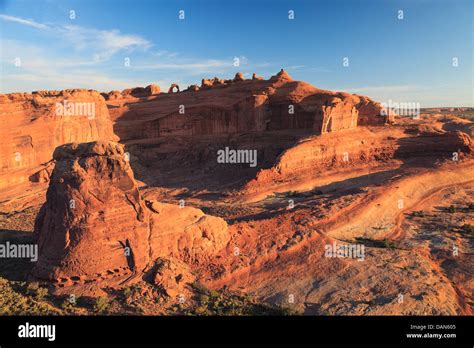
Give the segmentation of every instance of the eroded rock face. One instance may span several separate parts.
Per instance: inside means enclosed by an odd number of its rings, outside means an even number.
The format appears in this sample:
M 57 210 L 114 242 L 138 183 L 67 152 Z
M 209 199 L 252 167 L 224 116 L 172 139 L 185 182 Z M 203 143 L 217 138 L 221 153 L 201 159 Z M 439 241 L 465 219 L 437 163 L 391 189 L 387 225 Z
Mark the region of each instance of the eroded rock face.
M 194 85 L 187 89 L 187 93 L 157 95 L 154 100 L 127 102 L 109 100 L 110 114 L 115 123 L 114 129 L 123 142 L 146 139 L 153 139 L 170 136 L 196 136 L 216 134 L 227 134 L 295 129 L 304 129 L 313 130 L 315 134 L 320 134 L 355 128 L 359 126 L 378 125 L 389 123 L 393 120 L 393 115 L 383 115 L 381 105 L 365 97 L 347 93 L 323 90 L 301 81 L 294 81 L 288 73 L 283 69 L 268 80 L 264 80 L 255 74 L 249 79 L 245 79 L 242 73 L 237 73 L 233 80 L 223 80 L 216 77 L 212 79 L 202 79 L 200 87 Z M 179 105 L 185 106 L 185 114 L 179 112 Z
M 115 269 L 127 269 L 131 272 L 142 271 L 149 261 L 149 234 L 148 213 L 141 200 L 135 180 L 122 146 L 112 142 L 91 142 L 93 143 L 69 144 L 58 147 L 53 154 L 56 164 L 47 194 L 47 201 L 39 213 L 35 226 L 35 233 L 38 239 L 40 257 L 33 271 L 34 276 L 45 279 L 54 279 L 78 277 L 92 279 Z
M 148 201 L 147 205 L 154 214 L 150 215 L 152 230 L 152 235 L 150 240 L 152 248 L 152 258 L 165 257 L 174 257 L 190 263 L 202 263 L 208 260 L 220 250 L 224 248 L 229 241 L 229 235 L 227 231 L 227 224 L 222 218 L 206 215 L 199 209 L 163 203 L 156 201 Z
M 133 173 L 128 161 L 128 154 L 124 152 L 123 145 L 113 142 L 104 142 L 78 143 L 62 145 L 54 151 L 55 166 L 47 194 L 47 201 L 41 209 L 35 224 L 35 234 L 38 238 L 39 259 L 31 275 L 37 278 L 63 282 L 67 284 L 68 280 L 88 282 L 106 278 L 111 274 L 120 274 L 125 282 L 129 278 L 142 275 L 159 258 L 171 258 L 191 264 L 200 264 L 206 262 L 227 245 L 229 238 L 226 223 L 223 219 L 206 215 L 200 209 L 160 203 L 156 201 L 145 203 L 141 198 Z
M 43 169 L 42 165 L 48 163 L 52 158 L 52 153 L 57 146 L 72 142 L 85 142 L 97 140 L 117 140 L 112 128 L 108 110 L 103 97 L 98 92 L 90 90 L 65 90 L 63 91 L 39 91 L 31 94 L 23 93 L 0 95 L 0 118 L 1 122 L 0 153 L 0 189 L 15 184 L 27 182 L 31 175 Z
M 186 286 L 194 282 L 195 278 L 192 274 L 190 266 L 176 258 L 169 258 L 167 259 L 161 259 L 157 264 L 157 269 L 153 277 L 154 284 L 160 287 L 170 298 L 175 298 L 187 292 Z
M 140 98 L 148 97 L 153 95 L 158 94 L 162 91 L 161 90 L 159 86 L 154 84 L 151 84 L 146 87 L 136 87 L 128 89 L 126 89 L 121 92 L 122 96 L 131 96 L 135 97 Z M 114 97 L 117 91 L 111 91 L 108 95 L 112 98 Z

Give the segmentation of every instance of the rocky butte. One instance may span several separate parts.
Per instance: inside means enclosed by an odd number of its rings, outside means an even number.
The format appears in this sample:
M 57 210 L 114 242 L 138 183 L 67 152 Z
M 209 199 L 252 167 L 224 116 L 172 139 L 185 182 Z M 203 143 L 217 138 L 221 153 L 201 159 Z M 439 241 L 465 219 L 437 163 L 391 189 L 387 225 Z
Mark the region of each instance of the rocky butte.
M 115 131 L 123 141 L 141 138 L 153 138 L 171 136 L 225 134 L 244 132 L 260 132 L 287 129 L 310 129 L 316 134 L 355 128 L 359 125 L 382 125 L 392 122 L 393 116 L 384 116 L 381 104 L 373 101 L 366 97 L 340 92 L 335 92 L 319 89 L 307 83 L 293 80 L 286 71 L 282 70 L 267 81 L 255 76 L 251 79 L 246 79 L 239 73 L 231 80 L 223 80 L 216 78 L 209 80 L 203 79 L 201 86 L 193 85 L 178 93 L 163 93 L 147 99 L 147 103 L 131 101 L 129 94 L 122 94 L 122 98 L 115 96 L 114 92 L 109 93 L 108 104 L 110 108 L 111 119 L 115 122 Z
M 68 285 L 88 284 L 102 282 L 101 286 L 108 281 L 109 286 L 126 284 L 135 278 L 139 278 L 152 269 L 153 263 L 160 257 L 173 258 L 192 264 L 203 262 L 226 246 L 229 239 L 226 222 L 220 218 L 206 215 L 199 209 L 143 200 L 140 194 L 129 163 L 120 144 L 100 141 L 80 144 L 75 143 L 59 146 L 52 155 L 56 163 L 53 170 L 46 201 L 39 213 L 35 225 L 35 231 L 38 241 L 40 257 L 33 271 L 34 277 Z

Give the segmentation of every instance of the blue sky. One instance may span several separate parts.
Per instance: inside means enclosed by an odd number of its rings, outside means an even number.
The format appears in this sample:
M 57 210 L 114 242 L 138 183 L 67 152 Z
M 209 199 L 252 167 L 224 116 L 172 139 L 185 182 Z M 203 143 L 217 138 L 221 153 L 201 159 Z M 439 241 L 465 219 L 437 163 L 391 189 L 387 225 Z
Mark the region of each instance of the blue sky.
M 0 91 L 4 93 L 45 89 L 90 88 L 106 91 L 156 83 L 166 90 L 172 81 L 184 86 L 215 76 L 229 79 L 239 70 L 250 77 L 253 72 L 268 78 L 284 67 L 295 79 L 306 81 L 320 88 L 363 94 L 380 101 L 419 102 L 421 107 L 438 106 L 473 106 L 473 0 L 411 0 L 407 1 L 373 0 L 335 0 L 331 1 L 303 0 L 241 0 L 237 1 L 197 0 L 149 0 L 84 0 L 80 1 L 54 0 L 0 0 L 1 62 L 1 80 Z M 185 20 L 178 19 L 179 10 L 184 10 Z M 288 18 L 288 10 L 294 10 L 294 20 Z M 349 58 L 349 66 L 343 67 L 343 57 Z M 233 66 L 236 56 L 240 61 L 240 67 Z M 124 66 L 125 58 L 130 58 L 130 66 Z M 70 10 L 75 11 L 75 19 L 70 18 Z M 457 58 L 458 66 L 453 67 L 453 58 Z M 403 10 L 403 19 L 399 19 L 399 10 Z

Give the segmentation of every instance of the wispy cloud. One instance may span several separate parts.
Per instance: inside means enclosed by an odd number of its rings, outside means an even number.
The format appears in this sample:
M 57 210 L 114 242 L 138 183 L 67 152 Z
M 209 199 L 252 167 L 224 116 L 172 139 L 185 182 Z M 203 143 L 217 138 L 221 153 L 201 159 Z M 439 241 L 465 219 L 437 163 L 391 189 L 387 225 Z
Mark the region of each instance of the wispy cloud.
M 139 49 L 147 50 L 152 46 L 151 42 L 137 35 L 123 34 L 117 30 L 100 30 L 71 25 L 58 28 L 57 30 L 60 35 L 74 45 L 75 49 L 82 50 L 90 50 L 94 52 L 94 59 L 97 61 L 102 61 L 107 60 L 120 51 L 130 51 L 138 48 Z
M 32 27 L 38 29 L 42 30 L 46 30 L 50 28 L 47 25 L 39 23 L 29 19 L 25 19 L 18 17 L 1 14 L 0 15 L 0 19 L 11 22 L 15 22 L 24 25 Z
M 30 27 L 45 33 L 48 45 L 37 42 L 10 40 L 2 38 L 2 55 L 1 60 L 4 70 L 2 91 L 18 91 L 50 88 L 59 89 L 76 87 L 93 88 L 100 90 L 120 89 L 135 86 L 140 82 L 144 85 L 152 82 L 169 84 L 173 82 L 190 84 L 198 82 L 204 77 L 218 76 L 223 78 L 232 77 L 238 70 L 246 76 L 263 68 L 268 67 L 268 63 L 251 62 L 246 56 L 228 57 L 223 59 L 207 58 L 195 58 L 161 48 L 157 50 L 152 42 L 141 36 L 122 32 L 116 29 L 105 30 L 74 25 L 56 25 L 52 23 L 41 23 L 28 19 L 0 14 L 0 20 L 6 21 Z M 159 71 L 160 81 L 149 80 L 150 71 Z M 21 58 L 21 67 L 14 66 L 14 62 L 17 57 Z M 123 60 L 130 56 L 130 65 L 125 65 Z M 235 59 L 238 58 L 238 66 Z
M 287 70 L 297 70 L 307 67 L 304 65 L 294 65 L 286 67 Z
M 155 70 L 170 71 L 183 72 L 191 76 L 196 75 L 202 76 L 211 73 L 215 74 L 242 71 L 244 72 L 250 69 L 254 69 L 260 67 L 264 67 L 268 65 L 267 63 L 251 63 L 248 58 L 244 56 L 234 57 L 229 57 L 226 59 L 194 59 L 178 57 L 175 55 L 167 55 L 158 61 L 146 59 L 132 64 L 130 68 L 136 70 Z M 235 65 L 235 58 L 238 58 L 238 65 Z
M 92 52 L 92 56 L 96 62 L 108 60 L 115 54 L 120 51 L 130 51 L 136 49 L 140 49 L 147 50 L 152 46 L 151 42 L 137 35 L 125 34 L 116 29 L 110 30 L 101 30 L 93 28 L 87 28 L 75 25 L 66 25 L 58 26 L 41 23 L 28 19 L 0 14 L 0 19 L 32 27 L 39 30 L 46 31 L 62 40 L 66 41 L 77 50 L 85 50 Z

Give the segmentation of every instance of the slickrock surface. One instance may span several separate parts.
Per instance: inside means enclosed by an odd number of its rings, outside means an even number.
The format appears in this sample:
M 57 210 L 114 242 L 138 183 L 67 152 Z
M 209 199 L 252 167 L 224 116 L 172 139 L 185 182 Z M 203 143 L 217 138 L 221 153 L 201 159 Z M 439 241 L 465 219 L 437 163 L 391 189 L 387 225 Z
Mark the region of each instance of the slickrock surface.
M 190 263 L 203 263 L 210 260 L 217 252 L 226 247 L 229 240 L 229 236 L 227 232 L 227 224 L 222 218 L 206 215 L 201 210 L 191 207 L 181 207 L 177 205 L 162 203 L 155 201 L 151 201 L 146 204 L 155 214 L 150 215 L 152 233 L 150 240 L 152 256 L 153 260 L 159 257 L 175 257 Z
M 318 136 L 305 139 L 282 153 L 271 168 L 260 170 L 254 179 L 245 186 L 242 192 L 245 193 L 285 191 L 289 185 L 294 186 L 300 184 L 306 184 L 306 188 L 310 188 L 317 183 L 321 184 L 325 175 L 331 170 L 338 170 L 349 175 L 357 168 L 367 168 L 381 162 L 388 162 L 392 160 L 417 162 L 428 161 L 434 162 L 452 158 L 454 151 L 462 158 L 474 152 L 474 143 L 467 134 L 459 131 L 444 133 L 427 133 L 414 136 L 401 131 L 395 127 L 381 131 L 374 132 L 364 127 L 350 133 L 341 134 L 337 133 L 329 134 L 323 137 Z M 396 134 L 397 142 L 393 141 Z

